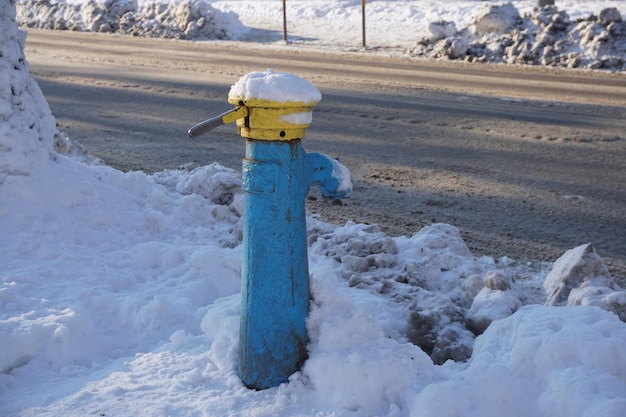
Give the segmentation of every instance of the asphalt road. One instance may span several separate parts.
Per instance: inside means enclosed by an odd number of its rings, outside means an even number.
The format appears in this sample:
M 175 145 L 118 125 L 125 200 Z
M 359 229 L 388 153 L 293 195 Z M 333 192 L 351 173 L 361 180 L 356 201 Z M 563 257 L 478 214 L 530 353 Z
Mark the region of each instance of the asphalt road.
M 325 97 L 314 109 L 314 120 L 303 141 L 306 150 L 326 153 L 341 160 L 351 171 L 355 188 L 353 197 L 340 205 L 325 201 L 312 191 L 308 209 L 339 225 L 348 220 L 377 224 L 390 235 L 411 235 L 426 225 L 439 221 L 456 225 L 475 255 L 504 256 L 522 261 L 553 261 L 568 249 L 590 241 L 620 283 L 626 275 L 626 74 L 425 61 L 384 57 L 377 51 L 338 54 L 308 50 L 305 45 L 275 45 L 261 48 L 253 44 L 188 42 L 65 32 L 29 31 L 25 50 L 32 76 L 38 81 L 63 132 L 109 164 L 120 169 L 151 172 L 174 168 L 189 162 L 205 164 L 215 161 L 239 170 L 245 147 L 232 125 L 221 127 L 201 138 L 189 140 L 185 133 L 191 125 L 229 109 L 226 99 L 230 86 L 246 73 L 270 68 L 294 73 L 314 83 Z

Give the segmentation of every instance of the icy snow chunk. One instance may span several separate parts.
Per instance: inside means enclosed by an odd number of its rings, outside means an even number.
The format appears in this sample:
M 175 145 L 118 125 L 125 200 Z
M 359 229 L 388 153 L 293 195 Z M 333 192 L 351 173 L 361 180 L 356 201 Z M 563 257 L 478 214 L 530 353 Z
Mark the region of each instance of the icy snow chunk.
M 570 306 L 587 305 L 597 306 L 617 314 L 621 320 L 626 321 L 626 292 L 619 287 L 610 276 L 608 270 L 589 243 L 569 250 L 555 262 L 553 268 L 544 281 L 544 287 L 548 294 L 546 305 L 566 305 Z
M 421 247 L 420 253 L 425 260 L 427 264 L 435 264 L 442 270 L 451 270 L 458 267 L 466 262 L 468 258 L 473 259 L 471 252 L 466 244 L 463 240 L 457 228 L 449 224 L 438 223 L 424 227 L 412 238 L 419 242 Z
M 188 342 L 189 338 L 186 331 L 181 329 L 176 331 L 170 336 L 169 341 L 173 343 L 175 346 L 179 347 L 183 346 Z
M 216 300 L 208 309 L 201 322 L 201 329 L 209 338 L 213 342 L 222 339 L 234 342 L 238 338 L 240 307 L 240 294 L 234 294 Z
M 371 284 L 381 281 L 384 277 L 382 269 L 395 266 L 397 262 L 397 248 L 393 239 L 387 237 L 375 226 L 348 222 L 345 226 L 330 233 L 315 236 L 316 241 L 312 248 L 313 252 L 321 252 L 326 256 L 333 258 L 342 264 L 341 269 L 345 279 L 351 279 L 351 285 L 356 286 L 363 283 Z M 355 273 L 359 275 L 358 279 L 353 277 Z M 393 275 L 394 272 L 386 271 Z
M 554 264 L 552 269 L 546 277 L 544 283 L 544 287 L 547 293 L 546 305 L 565 305 L 569 296 L 570 291 L 583 283 L 583 282 L 593 280 L 600 281 L 604 284 L 611 282 L 608 270 L 593 248 L 591 244 L 585 244 L 569 250 L 564 253 Z
M 460 59 L 467 55 L 467 52 L 469 48 L 469 43 L 466 38 L 462 37 L 455 37 L 457 36 L 446 39 L 444 44 L 442 53 L 449 55 L 453 59 Z
M 613 7 L 614 8 L 607 8 L 602 10 L 599 15 L 599 19 L 602 24 L 607 25 L 614 22 L 618 23 L 622 22 L 622 18 L 621 14 L 617 8 Z
M 482 272 L 476 260 L 467 246 L 456 227 L 446 224 L 434 224 L 423 228 L 408 241 L 403 242 L 403 249 L 407 259 L 413 259 L 422 276 L 421 285 L 426 289 L 445 293 L 451 297 L 456 299 L 461 297 L 461 279 L 469 277 L 472 273 Z
M 503 273 L 499 271 L 490 271 L 485 274 L 485 276 L 483 280 L 486 288 L 490 290 L 499 291 L 506 291 L 512 289 L 514 286 L 513 280 Z
M 444 364 L 447 360 L 464 361 L 470 358 L 474 336 L 465 326 L 464 309 L 454 304 L 450 298 L 438 293 L 422 290 L 416 294 L 416 301 L 412 306 L 407 321 L 406 338 L 427 353 L 435 364 Z
M 516 286 L 513 280 L 505 274 L 499 271 L 490 271 L 485 274 L 484 281 L 485 286 L 476 296 L 471 306 L 467 315 L 467 324 L 469 329 L 477 335 L 482 334 L 485 330 L 492 322 L 509 316 L 519 309 L 523 304 L 524 298 L 523 294 Z
M 482 9 L 475 15 L 472 18 L 469 23 L 469 27 L 476 33 L 480 35 L 490 33 L 503 33 L 517 22 L 521 18 L 518 11 L 510 2 L 502 5 L 484 5 Z
M 343 268 L 352 272 L 364 272 L 368 270 L 369 266 L 367 259 L 363 257 L 351 255 L 345 255 L 341 257 L 342 268 Z
M 622 321 L 626 322 L 626 290 L 617 291 L 605 286 L 600 286 L 594 285 L 590 282 L 585 282 L 579 287 L 571 290 L 570 294 L 567 301 L 567 306 L 577 306 L 582 305 L 593 306 L 597 306 L 605 310 L 614 312 Z
M 462 293 L 460 299 L 460 305 L 465 308 L 469 308 L 472 304 L 474 299 L 480 291 L 484 288 L 484 284 L 483 277 L 479 274 L 474 273 L 470 275 L 462 281 L 461 286 Z
M 429 30 L 431 34 L 430 41 L 435 41 L 449 37 L 453 35 L 457 31 L 455 23 L 451 21 L 438 21 L 429 23 Z
M 264 72 L 253 72 L 246 75 L 241 78 L 231 88 L 227 97 L 245 100 L 249 100 L 254 99 L 272 101 L 280 103 L 303 103 L 309 105 L 313 105 L 320 101 L 322 97 L 318 89 L 307 81 L 293 74 L 281 72 L 275 72 L 271 69 L 268 69 Z

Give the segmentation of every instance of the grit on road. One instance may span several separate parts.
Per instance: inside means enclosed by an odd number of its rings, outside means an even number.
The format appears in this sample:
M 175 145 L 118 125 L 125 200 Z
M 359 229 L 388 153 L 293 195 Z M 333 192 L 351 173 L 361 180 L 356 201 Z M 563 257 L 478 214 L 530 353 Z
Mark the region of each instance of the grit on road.
M 31 73 L 43 90 L 61 131 L 113 167 L 150 173 L 191 163 L 207 164 L 215 161 L 240 171 L 245 145 L 233 126 L 224 126 L 196 140 L 186 138 L 189 126 L 232 108 L 225 100 L 231 85 L 247 72 L 271 69 L 295 73 L 316 85 L 323 95 L 302 143 L 307 151 L 321 152 L 340 159 L 350 169 L 355 188 L 352 198 L 339 204 L 324 200 L 313 190 L 307 202 L 310 211 L 333 223 L 375 223 L 389 235 L 412 235 L 426 225 L 441 221 L 457 226 L 475 256 L 507 257 L 524 262 L 556 260 L 566 249 L 591 242 L 618 281 L 626 281 L 626 75 L 545 68 L 439 62 L 387 57 L 380 50 L 335 53 L 311 50 L 304 45 L 265 45 L 225 42 L 195 42 L 68 32 L 29 30 L 25 51 Z

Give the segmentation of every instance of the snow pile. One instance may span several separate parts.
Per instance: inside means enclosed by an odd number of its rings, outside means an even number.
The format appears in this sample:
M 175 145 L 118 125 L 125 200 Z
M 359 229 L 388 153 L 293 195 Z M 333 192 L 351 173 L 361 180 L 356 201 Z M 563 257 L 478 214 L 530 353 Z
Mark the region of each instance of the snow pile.
M 90 165 L 56 129 L 55 120 L 38 85 L 29 75 L 23 52 L 25 33 L 16 29 L 14 4 L 3 2 L 0 7 L 0 86 L 0 211 L 2 235 L 0 246 L 2 257 L 0 272 L 0 372 L 6 373 L 27 363 L 83 364 L 136 351 L 167 338 L 185 322 L 193 323 L 196 309 L 239 289 L 238 265 L 229 263 L 229 253 L 211 252 L 211 246 L 228 248 L 237 244 L 237 224 L 241 211 L 239 200 L 233 196 L 241 183 L 237 173 L 215 164 L 189 172 L 173 171 L 150 177 L 140 172 L 123 173 L 103 165 Z M 200 281 L 195 278 L 206 274 L 207 265 L 222 268 L 217 276 Z M 178 287 L 178 293 L 173 295 L 167 288 Z M 154 275 L 161 275 L 161 281 L 151 281 Z M 116 334 L 118 326 L 125 329 L 123 334 Z M 190 330 L 195 326 L 184 325 L 181 329 Z
M 510 260 L 473 257 L 454 226 L 435 224 L 410 237 L 390 238 L 373 226 L 353 223 L 340 227 L 308 217 L 312 301 L 307 326 L 310 337 L 308 361 L 285 385 L 259 392 L 246 389 L 237 377 L 242 205 L 239 174 L 216 164 L 157 173 L 151 176 L 138 172 L 123 173 L 107 166 L 87 163 L 58 132 L 45 99 L 30 76 L 23 55 L 23 34 L 16 29 L 14 3 L 4 1 L 0 6 L 0 173 L 0 403 L 3 417 L 51 417 L 81 415 L 222 416 L 230 415 L 333 416 L 447 416 L 488 417 L 513 416 L 536 417 L 557 415 L 619 417 L 626 415 L 626 326 L 613 311 L 615 305 L 623 305 L 623 291 L 612 284 L 601 262 L 588 247 L 573 249 L 555 263 L 545 282 L 549 298 L 579 306 L 546 306 L 547 294 L 536 291 L 544 279 Z M 471 317 L 481 335 L 475 339 L 463 317 Z M 459 360 L 435 366 L 449 357 Z M 588 297 L 576 293 L 589 287 Z
M 494 265 L 492 259 L 475 260 L 462 240 L 457 229 L 449 225 L 437 224 L 425 228 L 411 238 L 392 239 L 386 236 L 374 225 L 347 224 L 345 229 L 326 233 L 322 230 L 313 230 L 309 238 L 312 242 L 311 249 L 340 263 L 341 274 L 349 286 L 377 293 L 407 306 L 407 324 L 405 332 L 408 339 L 429 354 L 435 363 L 442 363 L 449 359 L 464 361 L 470 356 L 474 335 L 465 326 L 464 300 L 473 299 L 472 288 L 463 285 Z
M 470 62 L 492 62 L 514 64 L 529 64 L 575 68 L 600 69 L 622 71 L 626 69 L 626 24 L 617 8 L 606 8 L 598 14 L 572 21 L 566 12 L 551 6 L 536 8 L 522 17 L 510 2 L 503 5 L 484 5 L 480 12 L 473 16 L 466 28 L 457 31 L 454 22 L 446 21 L 434 22 L 430 24 L 431 36 L 423 38 L 407 51 L 407 55 L 417 57 L 460 59 Z
M 3 2 L 0 17 L 0 184 L 7 182 L 10 176 L 27 175 L 49 160 L 54 160 L 58 154 L 68 152 L 70 147 L 69 142 L 56 128 L 55 121 L 38 85 L 28 74 L 28 64 L 24 56 L 23 51 L 26 34 L 18 29 L 14 22 L 14 6 Z
M 222 12 L 213 8 L 207 0 L 175 0 L 167 2 L 159 0 L 91 0 L 79 2 L 62 2 L 54 0 L 17 0 L 17 20 L 27 27 L 49 29 L 114 33 L 139 36 L 202 40 L 229 39 L 240 36 L 246 30 L 240 23 L 234 13 Z
M 554 5 L 536 9 L 537 0 L 513 0 L 509 3 L 472 0 L 436 0 L 420 1 L 374 0 L 366 2 L 367 39 L 368 49 L 384 54 L 450 59 L 462 59 L 473 62 L 492 62 L 622 70 L 626 64 L 626 31 L 622 16 L 626 11 L 623 2 L 607 0 L 559 0 L 560 12 Z M 17 0 L 17 20 L 23 27 L 117 33 L 138 36 L 176 38 L 194 40 L 225 40 L 248 41 L 264 44 L 282 43 L 283 2 L 268 0 Z M 362 51 L 361 2 L 340 0 L 316 1 L 290 0 L 287 5 L 289 40 L 294 43 L 338 51 Z M 423 38 L 412 47 L 410 39 Z
M 333 229 L 323 223 L 309 226 L 309 240 L 312 252 L 331 258 L 340 264 L 340 273 L 350 287 L 367 290 L 407 306 L 405 337 L 427 353 L 436 364 L 442 364 L 448 360 L 465 361 L 471 356 L 475 336 L 482 334 L 492 322 L 510 316 L 524 305 L 544 302 L 544 294 L 541 299 L 526 293 L 518 281 L 528 280 L 519 269 L 509 266 L 507 260 L 497 263 L 490 257 L 474 258 L 455 227 L 445 224 L 436 224 L 425 227 L 411 238 L 403 237 L 392 239 L 380 231 L 377 226 L 348 223 L 344 228 Z M 569 305 L 595 305 L 615 313 L 623 320 L 626 315 L 626 294 L 609 276 L 608 271 L 598 256 L 588 244 L 565 253 L 554 265 L 544 283 L 548 295 L 546 305 L 566 305 L 555 301 L 554 293 L 564 288 L 571 292 Z
M 614 316 L 605 316 L 600 310 L 565 307 L 548 307 L 529 306 L 521 308 L 514 316 L 493 323 L 481 337 L 477 339 L 471 359 L 467 367 L 458 370 L 451 366 L 444 366 L 450 377 L 442 382 L 431 384 L 418 394 L 410 415 L 414 417 L 434 417 L 449 416 L 480 417 L 504 415 L 509 417 L 548 416 L 589 417 L 619 417 L 626 412 L 626 382 L 623 365 L 626 353 L 616 340 L 626 340 L 626 326 Z M 594 369 L 593 377 L 584 370 Z

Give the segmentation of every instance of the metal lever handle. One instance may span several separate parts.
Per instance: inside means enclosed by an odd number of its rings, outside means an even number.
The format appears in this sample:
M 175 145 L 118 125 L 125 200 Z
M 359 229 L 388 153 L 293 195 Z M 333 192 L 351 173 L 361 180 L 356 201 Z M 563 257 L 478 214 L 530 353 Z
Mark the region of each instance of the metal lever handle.
M 248 116 L 248 109 L 245 107 L 238 107 L 223 113 L 218 116 L 208 119 L 193 126 L 188 131 L 189 138 L 194 138 L 206 133 L 224 124 L 230 123 L 236 120 Z
M 195 125 L 188 130 L 188 134 L 190 138 L 194 138 L 206 133 L 210 131 L 223 124 L 221 117 L 222 116 L 219 116 L 206 120 Z

